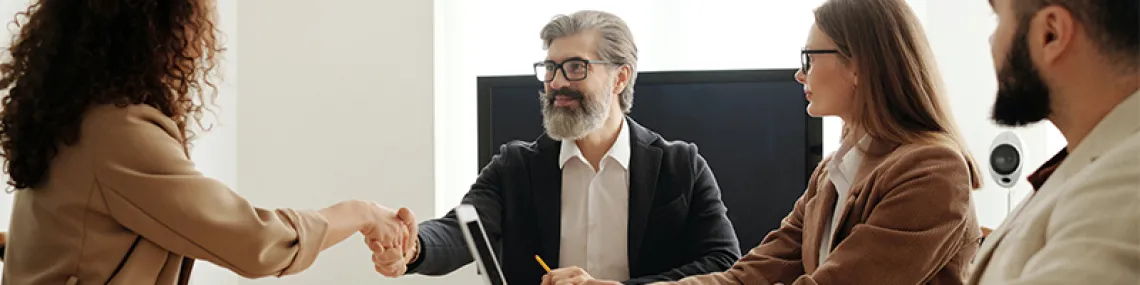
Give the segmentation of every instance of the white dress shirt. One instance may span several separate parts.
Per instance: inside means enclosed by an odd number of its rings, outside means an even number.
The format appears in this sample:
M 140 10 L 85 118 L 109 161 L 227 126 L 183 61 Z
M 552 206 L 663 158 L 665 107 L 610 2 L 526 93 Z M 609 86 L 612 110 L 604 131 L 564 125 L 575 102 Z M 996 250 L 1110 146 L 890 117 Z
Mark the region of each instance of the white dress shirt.
M 824 227 L 828 230 L 822 237 L 820 246 L 819 261 L 820 265 L 826 260 L 830 253 L 834 235 L 847 202 L 849 191 L 863 158 L 863 153 L 861 149 L 869 147 L 871 141 L 869 137 L 863 137 L 858 143 L 859 147 L 854 147 L 854 144 L 846 143 L 841 146 L 827 166 L 828 168 L 828 178 L 834 185 L 838 195 L 831 218 Z
M 559 162 L 562 169 L 562 197 L 561 210 L 560 267 L 578 266 L 597 279 L 620 281 L 629 280 L 627 244 L 628 228 L 629 167 L 630 153 L 630 135 L 624 119 L 617 139 L 599 163 L 599 169 L 595 170 L 587 161 L 574 141 L 562 141 Z

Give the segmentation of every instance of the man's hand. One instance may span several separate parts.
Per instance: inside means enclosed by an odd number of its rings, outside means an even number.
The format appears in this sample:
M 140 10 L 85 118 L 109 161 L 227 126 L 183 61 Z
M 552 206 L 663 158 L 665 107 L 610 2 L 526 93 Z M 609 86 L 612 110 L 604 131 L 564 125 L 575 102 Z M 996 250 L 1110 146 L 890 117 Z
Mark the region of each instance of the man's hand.
M 379 273 L 387 277 L 398 277 L 404 275 L 407 269 L 407 261 L 398 247 L 385 248 L 379 241 L 369 241 L 368 244 L 369 249 L 372 250 L 372 261 L 374 264 L 374 269 Z
M 600 280 L 595 279 L 591 280 L 587 280 L 586 282 L 580 284 L 585 285 L 624 285 L 621 283 L 616 281 Z
M 407 231 L 407 234 L 403 243 L 403 251 L 405 260 L 410 264 L 418 259 L 419 249 L 418 224 L 414 214 L 410 209 L 404 208 L 400 208 L 396 215 L 404 225 Z
M 584 270 L 578 267 L 574 266 L 573 267 L 561 268 L 554 270 L 543 276 L 542 285 L 621 285 L 621 283 L 614 281 L 596 280 Z

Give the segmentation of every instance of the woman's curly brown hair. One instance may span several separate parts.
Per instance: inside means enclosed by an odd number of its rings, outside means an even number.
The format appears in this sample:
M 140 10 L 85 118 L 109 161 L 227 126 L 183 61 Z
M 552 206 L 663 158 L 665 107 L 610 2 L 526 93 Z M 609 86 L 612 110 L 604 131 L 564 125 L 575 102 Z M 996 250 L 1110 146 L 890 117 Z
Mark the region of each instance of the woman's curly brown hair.
M 195 0 L 33 0 L 30 7 L 17 15 L 14 24 L 19 30 L 8 49 L 9 57 L 0 62 L 0 91 L 8 91 L 0 103 L 0 146 L 10 180 L 8 184 L 17 189 L 32 188 L 45 180 L 51 162 L 61 146 L 78 142 L 82 116 L 90 106 L 98 104 L 115 104 L 119 106 L 143 104 L 156 108 L 174 120 L 184 135 L 182 144 L 186 147 L 194 132 L 186 127 L 189 122 L 200 123 L 206 108 L 216 96 L 216 89 L 209 79 L 216 63 L 215 55 L 222 51 L 216 37 L 211 1 Z

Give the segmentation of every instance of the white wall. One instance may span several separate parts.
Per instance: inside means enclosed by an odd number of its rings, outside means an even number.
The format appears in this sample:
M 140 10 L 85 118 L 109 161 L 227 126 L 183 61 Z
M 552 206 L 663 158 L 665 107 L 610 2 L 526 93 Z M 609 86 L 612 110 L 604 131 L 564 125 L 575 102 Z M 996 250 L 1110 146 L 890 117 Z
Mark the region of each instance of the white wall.
M 434 217 L 433 86 L 433 1 L 415 1 L 332 0 L 316 2 L 307 1 L 243 0 L 238 5 L 238 31 L 241 37 L 238 65 L 240 77 L 238 104 L 242 110 L 237 116 L 241 129 L 237 143 L 237 174 L 241 177 L 239 192 L 264 207 L 293 207 L 314 209 L 349 199 L 373 200 L 393 207 L 408 206 L 423 219 Z M 369 252 L 358 235 L 323 253 L 308 271 L 283 279 L 242 280 L 238 284 L 464 284 L 469 279 L 458 275 L 445 278 L 408 277 L 399 279 L 388 279 L 374 272 Z

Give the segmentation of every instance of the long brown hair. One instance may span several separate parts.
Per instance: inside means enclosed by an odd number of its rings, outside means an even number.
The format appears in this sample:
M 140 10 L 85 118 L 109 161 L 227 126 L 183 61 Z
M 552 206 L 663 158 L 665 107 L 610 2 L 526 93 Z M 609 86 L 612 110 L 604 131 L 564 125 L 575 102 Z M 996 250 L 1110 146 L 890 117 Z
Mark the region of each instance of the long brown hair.
M 87 108 L 95 104 L 144 104 L 156 108 L 174 120 L 183 134 L 183 145 L 187 146 L 194 133 L 186 127 L 189 121 L 200 123 L 205 109 L 217 94 L 208 78 L 215 66 L 215 55 L 222 51 L 217 42 L 211 1 L 191 0 L 113 0 L 91 1 L 65 0 L 36 0 L 13 21 L 20 29 L 7 50 L 9 57 L 0 63 L 0 91 L 8 91 L 0 102 L 0 146 L 11 186 L 17 189 L 34 187 L 45 180 L 50 163 L 61 145 L 70 145 L 78 142 L 81 119 Z
M 942 85 L 925 35 L 915 14 L 903 0 L 828 0 L 815 10 L 816 25 L 836 43 L 845 63 L 854 62 L 857 67 L 856 106 L 852 109 L 852 121 L 844 124 L 844 140 L 858 139 L 850 136 L 856 130 L 874 139 L 902 144 L 951 140 L 965 159 L 972 173 L 972 186 L 979 189 L 982 183 L 980 171 L 955 125 L 944 100 Z

